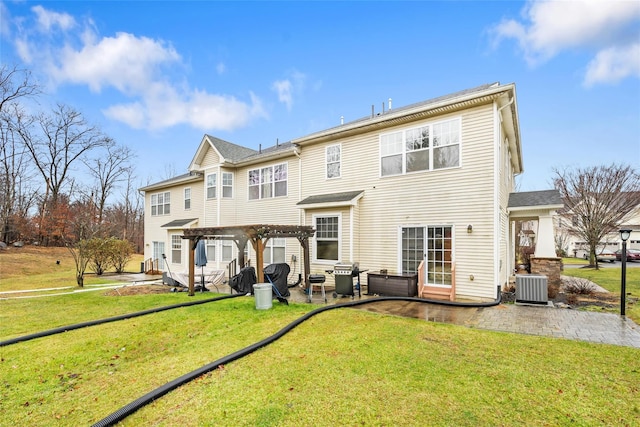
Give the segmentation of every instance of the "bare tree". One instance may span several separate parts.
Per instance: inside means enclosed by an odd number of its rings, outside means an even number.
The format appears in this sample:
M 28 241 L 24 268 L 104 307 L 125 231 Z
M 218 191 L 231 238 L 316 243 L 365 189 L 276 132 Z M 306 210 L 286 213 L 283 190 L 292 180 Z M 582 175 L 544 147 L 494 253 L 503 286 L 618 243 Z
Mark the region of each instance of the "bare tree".
M 555 169 L 554 183 L 564 200 L 565 207 L 572 215 L 572 220 L 569 228 L 571 232 L 586 242 L 589 249 L 589 264 L 598 267 L 596 256 L 596 250 L 601 241 L 606 238 L 607 234 L 617 231 L 621 220 L 633 209 L 640 205 L 640 173 L 629 165 L 614 165 L 560 170 Z
M 34 199 L 34 193 L 30 191 L 22 192 L 27 190 L 28 182 L 30 177 L 27 173 L 27 163 L 28 159 L 24 147 L 15 132 L 16 128 L 16 118 L 25 115 L 19 102 L 39 93 L 39 87 L 33 81 L 29 71 L 5 65 L 0 65 L 0 241 L 8 241 L 15 240 L 18 236 L 16 223 L 26 221 L 26 215 L 29 210 Z
M 45 194 L 42 201 L 40 211 L 40 222 L 44 221 L 45 217 L 56 210 L 59 198 L 63 193 L 65 187 L 72 183 L 73 179 L 71 175 L 72 167 L 92 150 L 106 146 L 110 140 L 94 126 L 88 124 L 81 113 L 68 106 L 59 103 L 51 114 L 42 113 L 31 122 L 27 120 L 19 124 L 17 129 L 25 146 L 29 153 L 37 171 L 44 181 L 45 185 Z M 48 243 L 48 236 L 43 235 L 43 243 Z
M 7 107 L 11 104 L 18 101 L 23 98 L 38 94 L 40 91 L 39 87 L 33 80 L 29 71 L 15 66 L 11 67 L 4 65 L 0 65 L 0 112 L 4 112 Z
M 130 161 L 134 156 L 132 152 L 128 147 L 116 145 L 112 139 L 106 139 L 106 152 L 97 157 L 86 160 L 84 162 L 88 168 L 90 175 L 96 180 L 94 195 L 97 212 L 97 220 L 98 224 L 103 224 L 104 213 L 108 198 L 113 195 L 113 192 L 118 184 L 126 181 L 132 168 Z

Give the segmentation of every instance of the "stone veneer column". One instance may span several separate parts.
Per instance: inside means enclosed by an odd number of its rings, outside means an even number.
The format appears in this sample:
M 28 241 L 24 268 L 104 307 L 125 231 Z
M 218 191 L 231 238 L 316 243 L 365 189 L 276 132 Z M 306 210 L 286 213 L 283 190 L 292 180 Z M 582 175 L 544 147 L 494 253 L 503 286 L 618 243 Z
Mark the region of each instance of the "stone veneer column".
M 531 274 L 543 275 L 548 277 L 548 285 L 555 285 L 560 286 L 561 283 L 562 259 L 558 257 L 530 257 L 531 267 Z

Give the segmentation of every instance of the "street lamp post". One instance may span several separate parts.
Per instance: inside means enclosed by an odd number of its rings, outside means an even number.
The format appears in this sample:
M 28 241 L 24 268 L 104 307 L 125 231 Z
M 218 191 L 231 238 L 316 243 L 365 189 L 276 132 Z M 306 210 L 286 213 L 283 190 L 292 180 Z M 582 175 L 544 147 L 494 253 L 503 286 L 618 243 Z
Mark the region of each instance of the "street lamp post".
M 626 302 L 625 304 L 626 292 L 626 266 L 627 254 L 626 243 L 630 236 L 631 230 L 629 229 L 620 229 L 620 236 L 622 241 L 621 264 L 622 262 L 621 285 L 621 307 L 620 312 L 621 316 L 625 317 L 625 310 Z

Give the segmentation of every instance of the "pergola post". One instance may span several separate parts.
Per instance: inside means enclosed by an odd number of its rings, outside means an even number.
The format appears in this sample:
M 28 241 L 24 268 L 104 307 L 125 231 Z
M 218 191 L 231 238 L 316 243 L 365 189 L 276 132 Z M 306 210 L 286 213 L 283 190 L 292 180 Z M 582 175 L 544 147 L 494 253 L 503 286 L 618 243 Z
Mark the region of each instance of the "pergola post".
M 298 239 L 303 250 L 303 266 L 304 272 L 305 288 L 310 295 L 311 290 L 310 287 L 311 286 L 309 277 L 310 275 L 310 263 L 308 237 L 305 236 Z
M 256 274 L 258 283 L 264 283 L 263 266 L 263 262 L 264 256 L 263 252 L 264 248 L 262 238 L 256 238 L 254 247 L 256 254 Z
M 189 291 L 188 296 L 195 296 L 194 285 L 195 272 L 194 261 L 194 257 L 195 249 L 197 245 L 198 238 L 193 239 L 189 239 L 189 252 L 188 250 L 189 256 L 189 281 L 188 285 Z

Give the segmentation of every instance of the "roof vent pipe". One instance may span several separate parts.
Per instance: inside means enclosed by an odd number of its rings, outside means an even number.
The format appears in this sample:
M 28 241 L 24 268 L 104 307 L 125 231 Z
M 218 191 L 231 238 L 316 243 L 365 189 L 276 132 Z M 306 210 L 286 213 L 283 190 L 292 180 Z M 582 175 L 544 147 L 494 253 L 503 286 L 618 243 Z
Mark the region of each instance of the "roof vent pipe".
M 388 101 L 388 110 L 390 111 L 392 108 L 392 98 L 389 98 Z
M 276 141 L 276 147 L 279 147 L 279 138 L 277 138 Z
M 382 114 L 386 113 L 385 112 L 385 104 L 386 103 L 382 102 Z
M 371 110 L 371 118 L 374 118 L 375 115 L 374 110 L 374 106 L 372 103 Z
M 340 120 L 340 124 L 343 125 L 344 123 L 344 116 L 341 116 Z
M 260 155 L 262 150 L 261 149 L 261 144 L 259 144 L 259 153 Z

